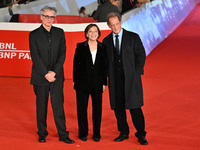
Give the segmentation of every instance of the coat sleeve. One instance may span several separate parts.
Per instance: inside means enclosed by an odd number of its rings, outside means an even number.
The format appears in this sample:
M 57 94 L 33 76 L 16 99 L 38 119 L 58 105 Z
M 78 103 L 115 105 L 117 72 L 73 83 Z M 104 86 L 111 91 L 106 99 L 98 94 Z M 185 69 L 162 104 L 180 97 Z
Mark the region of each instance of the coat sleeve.
M 135 49 L 134 47 L 135 51 L 135 63 L 136 67 L 135 65 L 136 70 L 138 73 L 143 75 L 144 73 L 144 67 L 146 56 L 145 50 L 143 46 L 142 42 L 138 34 L 135 39 Z
M 60 46 L 60 50 L 59 55 L 57 60 L 58 60 L 56 64 L 55 65 L 55 69 L 53 70 L 56 74 L 57 75 L 60 73 L 63 67 L 64 61 L 65 63 L 66 53 L 66 42 L 64 32 L 62 29 L 61 37 Z
M 47 67 L 41 58 L 39 54 L 39 53 L 36 40 L 37 37 L 31 32 L 29 35 L 29 45 L 31 57 L 33 63 L 33 67 L 39 75 L 44 77 L 48 72 L 48 71 Z
M 80 66 L 79 68 L 80 64 L 81 53 L 80 48 L 78 43 L 77 45 L 74 56 L 73 65 L 73 82 L 77 82 L 79 74 L 79 70 Z

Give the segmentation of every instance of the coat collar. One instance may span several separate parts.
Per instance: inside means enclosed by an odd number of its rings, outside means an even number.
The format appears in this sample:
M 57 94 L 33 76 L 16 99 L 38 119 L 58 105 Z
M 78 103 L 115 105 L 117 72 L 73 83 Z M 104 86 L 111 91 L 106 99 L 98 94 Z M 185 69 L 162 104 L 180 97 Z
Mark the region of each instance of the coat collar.
M 126 31 L 123 27 L 122 29 L 123 29 L 122 39 L 121 43 L 122 41 L 121 46 L 122 54 L 122 58 L 124 56 L 126 52 L 126 48 L 124 48 L 128 45 L 127 44 L 129 38 L 127 34 L 127 29 Z M 111 43 L 109 49 L 111 49 L 111 51 L 109 52 L 113 53 L 111 54 L 113 60 L 114 55 L 113 57 L 113 54 L 114 47 L 113 36 L 113 32 L 112 32 L 108 35 L 109 43 Z
M 39 28 L 41 33 L 41 35 L 45 40 L 44 39 L 45 43 L 44 44 L 48 46 L 48 50 L 49 48 L 49 44 L 47 36 L 48 31 L 43 27 L 43 26 L 42 24 Z M 52 43 L 55 43 L 53 42 L 57 41 L 57 35 L 56 37 L 55 27 L 52 26 L 50 31 L 51 33 L 52 39 Z M 51 44 L 51 52 L 53 52 L 53 50 L 55 46 L 55 45 L 56 44 Z
M 102 43 L 97 40 L 97 44 L 99 45 L 96 46 L 100 47 L 98 46 L 102 47 Z M 84 46 L 88 46 L 88 41 L 87 39 L 84 43 Z
M 48 32 L 41 23 L 40 29 L 45 32 Z M 53 25 L 50 30 L 51 34 L 54 28 Z
M 127 42 L 130 40 L 128 40 L 129 38 L 127 34 L 127 32 L 124 28 L 123 31 L 122 39 L 121 43 L 122 41 L 121 46 L 121 50 L 123 50 L 122 54 L 122 58 L 126 52 L 127 49 L 125 47 L 127 46 Z
M 95 66 L 99 59 L 99 56 L 100 52 L 98 51 L 102 51 L 100 50 L 102 46 L 103 46 L 101 42 L 97 41 L 98 45 L 97 43 L 97 51 L 95 63 L 93 64 L 92 60 L 92 56 L 90 51 L 88 41 L 84 41 L 86 42 L 83 42 L 83 44 L 86 48 L 90 58 L 90 64 L 93 66 Z

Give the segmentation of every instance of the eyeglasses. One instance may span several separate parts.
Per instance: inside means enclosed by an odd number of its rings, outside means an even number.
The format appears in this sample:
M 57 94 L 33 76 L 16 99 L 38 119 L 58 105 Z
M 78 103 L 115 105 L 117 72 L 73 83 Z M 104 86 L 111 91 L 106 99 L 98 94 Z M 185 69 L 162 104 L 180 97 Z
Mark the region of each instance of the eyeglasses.
M 55 16 L 51 16 L 45 15 L 42 14 L 42 15 L 45 19 L 49 19 L 50 17 L 51 20 L 55 19 Z

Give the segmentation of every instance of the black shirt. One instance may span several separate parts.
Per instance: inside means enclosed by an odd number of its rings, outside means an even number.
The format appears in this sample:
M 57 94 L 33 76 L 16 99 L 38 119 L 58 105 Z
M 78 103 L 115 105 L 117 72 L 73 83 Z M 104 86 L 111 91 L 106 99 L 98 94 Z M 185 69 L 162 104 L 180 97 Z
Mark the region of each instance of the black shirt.
M 52 29 L 51 27 L 50 32 L 46 30 L 43 26 L 42 24 L 42 29 L 43 29 L 45 34 L 46 34 L 47 39 L 49 43 L 49 47 L 48 56 L 49 64 L 48 62 L 49 65 L 48 67 L 50 70 L 51 66 L 51 54 L 52 40 Z

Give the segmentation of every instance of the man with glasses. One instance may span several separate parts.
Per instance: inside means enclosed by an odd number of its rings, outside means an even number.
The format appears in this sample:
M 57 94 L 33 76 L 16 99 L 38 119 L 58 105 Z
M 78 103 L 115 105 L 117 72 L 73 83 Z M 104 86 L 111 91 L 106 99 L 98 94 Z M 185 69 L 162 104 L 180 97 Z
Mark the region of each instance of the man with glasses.
M 33 31 L 29 35 L 29 44 L 32 61 L 33 65 L 32 66 L 31 83 L 33 86 L 34 92 L 36 96 L 36 102 L 37 124 L 39 138 L 39 142 L 46 142 L 46 136 L 48 136 L 46 119 L 47 115 L 47 110 L 49 94 L 50 92 L 52 106 L 55 122 L 59 136 L 59 140 L 68 143 L 74 143 L 74 141 L 69 138 L 69 133 L 66 129 L 66 123 L 64 110 L 63 105 L 64 101 L 63 88 L 64 78 L 63 65 L 65 60 L 66 54 L 66 44 L 64 32 L 62 29 L 52 26 L 57 11 L 56 8 L 52 7 L 45 6 L 40 10 L 42 25 Z

